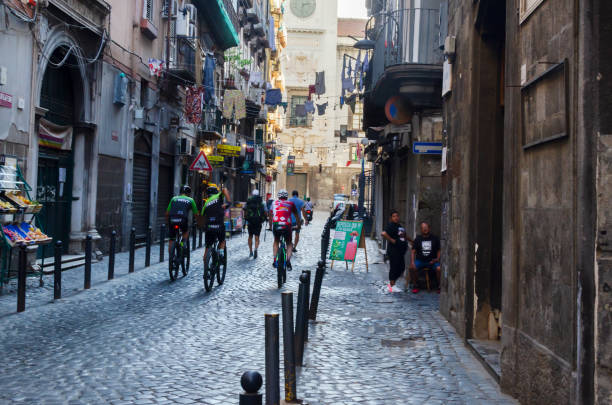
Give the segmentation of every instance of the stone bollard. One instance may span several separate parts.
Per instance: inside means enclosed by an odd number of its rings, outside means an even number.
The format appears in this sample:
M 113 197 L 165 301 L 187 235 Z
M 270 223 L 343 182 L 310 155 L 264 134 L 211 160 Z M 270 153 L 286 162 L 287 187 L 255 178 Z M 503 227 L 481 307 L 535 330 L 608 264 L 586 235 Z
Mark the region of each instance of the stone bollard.
M 166 225 L 162 224 L 160 228 L 160 263 L 165 261 L 165 247 L 166 229 Z
M 91 271 L 92 249 L 92 238 L 91 234 L 86 236 L 85 253 L 85 259 L 84 282 L 84 289 L 91 289 Z
M 26 250 L 26 246 L 24 242 L 19 245 L 18 273 L 18 282 L 17 305 L 17 312 L 21 312 L 25 311 L 26 303 L 26 265 L 27 261 Z
M 115 256 L 116 244 L 116 231 L 113 230 L 111 233 L 110 245 L 108 268 L 108 280 L 110 280 L 114 279 Z
M 305 289 L 304 306 L 304 341 L 308 343 L 309 321 L 308 323 L 309 315 L 310 296 L 310 292 L 311 270 L 305 270 L 301 273 L 306 275 Z
M 135 244 L 135 228 L 131 228 L 130 234 L 129 249 L 129 266 L 128 270 L 129 274 L 134 272 L 134 266 Z
M 198 229 L 199 239 L 198 244 L 198 248 L 202 248 L 203 246 L 203 233 L 202 229 Z
M 197 226 L 195 222 L 195 220 L 192 225 L 192 230 L 191 235 L 192 233 L 192 251 L 195 251 L 197 247 Z
M 62 291 L 61 287 L 62 269 L 61 271 L 62 242 L 58 240 L 55 244 L 54 259 L 54 299 L 61 299 L 61 291 Z
M 285 398 L 285 401 L 290 402 L 295 401 L 297 396 L 295 354 L 293 320 L 293 292 L 284 292 L 281 294 L 282 298 L 283 335 L 284 361 Z
M 325 265 L 322 260 L 318 262 L 314 283 L 310 305 L 309 314 L 309 319 L 316 321 L 318 306 L 324 273 L 325 273 Z
M 261 374 L 255 371 L 247 371 L 242 375 L 241 380 L 241 385 L 244 390 L 244 392 L 239 395 L 239 405 L 262 405 L 263 395 L 258 392 L 262 385 L 263 381 Z
M 265 391 L 266 401 L 266 405 L 276 405 L 280 403 L 280 372 L 279 367 L 280 363 L 279 352 L 279 314 L 274 313 L 270 314 L 265 314 L 265 381 L 266 387 Z
M 295 357 L 297 366 L 303 366 L 303 356 L 305 339 L 305 325 L 307 321 L 305 301 L 306 289 L 306 274 L 302 273 L 300 276 L 300 282 L 297 303 L 297 309 L 295 330 L 295 334 L 294 338 L 295 342 Z

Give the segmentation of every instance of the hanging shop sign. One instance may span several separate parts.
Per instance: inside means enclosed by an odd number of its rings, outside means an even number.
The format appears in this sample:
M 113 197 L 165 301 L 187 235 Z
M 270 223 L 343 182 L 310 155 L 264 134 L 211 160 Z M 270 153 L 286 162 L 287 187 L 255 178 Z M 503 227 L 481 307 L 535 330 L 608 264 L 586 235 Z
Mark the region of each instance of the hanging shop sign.
M 291 155 L 288 156 L 287 165 L 287 175 L 294 175 L 295 167 L 295 156 Z
M 227 157 L 239 157 L 241 153 L 241 146 L 236 146 L 223 144 L 221 145 L 217 145 L 217 151 L 218 155 L 224 156 Z
M 241 174 L 255 174 L 254 167 L 254 154 L 255 148 L 254 141 L 246 141 L 245 160 L 242 169 Z
M 212 156 L 208 156 L 208 160 L 212 167 L 215 168 L 223 167 L 224 165 L 225 158 L 222 156 L 218 156 L 214 155 Z
M 13 99 L 12 95 L 6 93 L 0 92 L 0 107 L 12 108 L 12 99 Z
M 442 147 L 443 147 L 441 142 L 413 142 L 413 154 L 420 154 L 441 155 L 442 153 Z

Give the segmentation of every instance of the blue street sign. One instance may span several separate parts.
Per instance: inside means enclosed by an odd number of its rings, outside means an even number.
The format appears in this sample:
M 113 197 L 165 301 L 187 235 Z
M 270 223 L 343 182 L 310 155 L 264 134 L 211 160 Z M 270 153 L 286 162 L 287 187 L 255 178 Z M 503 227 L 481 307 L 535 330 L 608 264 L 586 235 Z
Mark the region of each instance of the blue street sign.
M 413 154 L 421 154 L 442 155 L 442 142 L 413 142 Z

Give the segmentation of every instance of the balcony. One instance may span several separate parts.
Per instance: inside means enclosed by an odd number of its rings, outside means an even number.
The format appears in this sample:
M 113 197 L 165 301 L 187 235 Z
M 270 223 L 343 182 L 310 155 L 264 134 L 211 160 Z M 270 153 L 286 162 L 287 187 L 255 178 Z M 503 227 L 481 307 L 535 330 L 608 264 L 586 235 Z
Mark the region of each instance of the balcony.
M 211 32 L 217 41 L 217 45 L 222 51 L 238 45 L 239 41 L 238 34 L 240 27 L 238 16 L 231 0 L 192 0 L 192 3 L 197 7 L 199 11 L 205 18 L 211 28 Z
M 195 74 L 195 65 L 196 67 L 195 59 L 196 53 L 194 43 L 190 39 L 179 37 L 174 40 L 175 46 L 172 50 L 169 66 L 169 70 L 173 79 L 180 81 L 191 82 L 195 82 L 196 77 Z
M 366 26 L 366 35 L 375 45 L 366 84 L 368 92 L 364 117 L 366 127 L 383 125 L 388 122 L 384 112 L 385 103 L 392 97 L 399 96 L 414 110 L 429 108 L 441 108 L 442 102 L 441 96 L 443 55 L 438 46 L 440 26 L 439 9 L 412 8 L 380 13 L 371 17 Z

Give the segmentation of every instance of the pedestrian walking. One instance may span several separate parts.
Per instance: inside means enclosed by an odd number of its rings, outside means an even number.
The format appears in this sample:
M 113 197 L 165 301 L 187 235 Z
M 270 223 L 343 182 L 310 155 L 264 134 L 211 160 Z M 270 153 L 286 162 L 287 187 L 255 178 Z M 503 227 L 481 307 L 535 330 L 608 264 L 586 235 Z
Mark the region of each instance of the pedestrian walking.
M 299 198 L 299 193 L 296 189 L 292 193 L 292 197 L 288 200 L 295 205 L 298 214 L 292 214 L 291 218 L 292 222 L 292 231 L 295 232 L 295 238 L 293 244 L 293 252 L 297 252 L 297 246 L 299 242 L 301 225 L 303 220 L 304 213 L 304 209 L 305 201 Z
M 265 202 L 262 199 L 258 190 L 256 189 L 252 191 L 252 196 L 247 201 L 244 211 L 244 215 L 248 225 L 248 244 L 250 253 L 249 257 L 257 258 L 260 241 L 260 237 L 262 226 L 266 219 L 266 215 L 267 211 Z M 253 249 L 253 236 L 255 240 L 255 249 Z
M 389 282 L 387 286 L 389 292 L 393 293 L 403 291 L 396 285 L 396 281 L 401 277 L 405 270 L 405 257 L 408 247 L 408 242 L 414 242 L 406 235 L 406 231 L 401 223 L 398 211 L 392 210 L 389 224 L 385 228 L 381 235 L 388 241 L 387 248 L 387 253 L 389 260 Z

